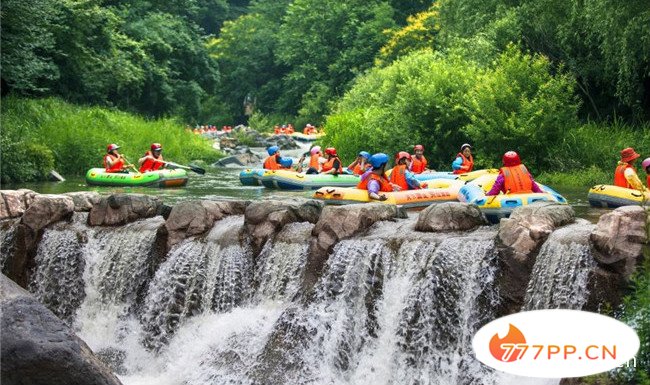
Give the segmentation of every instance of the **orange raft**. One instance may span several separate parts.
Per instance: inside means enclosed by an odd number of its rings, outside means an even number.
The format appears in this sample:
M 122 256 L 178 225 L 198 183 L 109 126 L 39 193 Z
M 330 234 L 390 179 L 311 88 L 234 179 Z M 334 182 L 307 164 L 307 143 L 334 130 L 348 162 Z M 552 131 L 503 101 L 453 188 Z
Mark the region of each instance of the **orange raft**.
M 323 187 L 319 189 L 314 193 L 313 198 L 324 201 L 327 204 L 338 204 L 340 205 L 358 203 L 377 202 L 387 204 L 399 205 L 406 208 L 421 207 L 428 206 L 432 204 L 444 202 L 457 201 L 460 188 L 466 183 L 458 180 L 444 179 L 430 180 L 426 189 L 411 190 L 381 193 L 379 195 L 384 195 L 388 198 L 383 201 L 373 200 L 368 197 L 368 191 L 354 188 Z

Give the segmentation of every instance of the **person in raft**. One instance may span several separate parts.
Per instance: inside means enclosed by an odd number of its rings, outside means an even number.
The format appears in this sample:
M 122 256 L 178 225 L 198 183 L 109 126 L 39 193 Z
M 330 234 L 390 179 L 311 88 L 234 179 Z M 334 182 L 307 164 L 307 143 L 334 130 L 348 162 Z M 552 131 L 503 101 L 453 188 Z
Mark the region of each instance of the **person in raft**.
M 367 151 L 360 151 L 357 157 L 354 162 L 353 162 L 348 166 L 348 170 L 352 170 L 353 175 L 361 175 L 368 169 L 372 167 L 368 162 L 370 155 Z
M 343 173 L 342 163 L 338 156 L 335 147 L 330 147 L 325 149 L 326 158 L 326 162 L 322 165 L 320 174 L 330 174 L 337 175 Z
M 413 190 L 427 187 L 425 183 L 421 184 L 417 179 L 416 181 L 414 174 L 408 169 L 412 159 L 411 155 L 407 152 L 402 151 L 397 154 L 396 159 L 396 163 L 391 172 L 389 180 L 393 185 L 399 186 L 399 191 Z
M 411 167 L 411 171 L 416 174 L 420 174 L 427 170 L 427 160 L 423 155 L 424 149 L 423 145 L 419 144 L 414 146 L 414 155 L 412 158 Z
M 460 174 L 467 173 L 472 171 L 474 166 L 473 157 L 471 151 L 471 144 L 466 143 L 461 146 L 460 151 L 457 155 L 455 159 L 452 163 L 453 174 Z
M 115 144 L 109 144 L 107 147 L 107 153 L 104 157 L 104 165 L 106 173 L 114 173 L 125 172 L 130 167 L 126 165 L 126 159 L 118 152 L 119 146 Z
M 295 171 L 293 167 L 293 159 L 289 158 L 287 158 L 281 157 L 279 161 L 280 169 L 283 170 L 291 171 Z
M 386 194 L 380 194 L 380 192 L 392 192 L 399 189 L 399 186 L 393 185 L 385 174 L 385 168 L 389 159 L 387 155 L 383 153 L 377 153 L 370 157 L 369 162 L 373 168 L 368 170 L 361 176 L 361 180 L 356 187 L 358 189 L 363 189 L 368 191 L 368 195 L 371 200 L 376 200 L 383 201 L 387 199 Z
M 629 147 L 622 150 L 621 152 L 621 160 L 619 161 L 615 170 L 614 179 L 614 185 L 630 189 L 634 189 L 643 191 L 645 189 L 634 168 L 634 164 L 640 156 L 633 148 Z
M 497 195 L 501 192 L 507 194 L 544 193 L 534 180 L 532 176 L 521 162 L 519 155 L 513 151 L 508 151 L 503 156 L 503 166 L 499 171 L 499 173 L 492 188 L 486 195 L 491 196 Z
M 268 156 L 265 160 L 263 164 L 263 168 L 269 170 L 277 170 L 281 168 L 280 163 L 281 156 L 280 155 L 280 151 L 278 146 L 272 146 L 267 149 Z
M 316 174 L 320 173 L 321 169 L 321 164 L 323 163 L 324 159 L 321 158 L 322 155 L 320 146 L 315 146 L 310 149 L 309 153 L 304 154 L 302 159 L 309 154 L 309 159 L 308 168 L 305 174 Z
M 162 152 L 162 148 L 161 144 L 157 143 L 153 143 L 150 147 L 150 151 L 147 151 L 143 157 L 138 160 L 140 166 L 139 170 L 141 173 L 158 170 L 164 167 L 166 163 L 163 159 Z
M 650 157 L 648 158 L 646 158 L 642 163 L 642 167 L 644 168 L 647 175 L 647 188 L 650 189 Z

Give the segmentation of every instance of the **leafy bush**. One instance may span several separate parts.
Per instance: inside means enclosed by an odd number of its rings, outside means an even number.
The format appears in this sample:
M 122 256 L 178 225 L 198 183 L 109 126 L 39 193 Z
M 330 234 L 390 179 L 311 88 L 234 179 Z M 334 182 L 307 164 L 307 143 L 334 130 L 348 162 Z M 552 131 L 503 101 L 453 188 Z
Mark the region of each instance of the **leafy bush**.
M 171 119 L 149 121 L 127 113 L 96 107 L 82 107 L 69 104 L 57 99 L 49 99 L 33 100 L 9 97 L 3 100 L 2 129 L 2 182 L 11 181 L 15 182 L 39 179 L 53 168 L 64 174 L 82 175 L 88 168 L 100 166 L 108 143 L 118 143 L 122 148 L 122 152 L 131 162 L 135 162 L 149 147 L 152 142 L 159 142 L 163 144 L 165 158 L 181 163 L 197 160 L 214 161 L 221 155 L 213 150 L 208 141 L 183 129 L 182 125 Z M 38 154 L 39 161 L 29 157 L 31 153 Z M 15 169 L 21 169 L 20 173 Z

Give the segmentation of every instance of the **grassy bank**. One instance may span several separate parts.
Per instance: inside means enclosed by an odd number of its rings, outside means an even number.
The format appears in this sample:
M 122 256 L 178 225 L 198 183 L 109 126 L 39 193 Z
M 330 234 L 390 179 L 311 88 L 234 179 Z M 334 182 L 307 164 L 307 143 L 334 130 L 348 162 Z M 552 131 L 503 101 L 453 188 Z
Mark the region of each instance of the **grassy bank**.
M 88 168 L 101 166 L 107 143 L 117 143 L 130 161 L 135 162 L 149 147 L 152 142 L 158 142 L 163 145 L 165 158 L 180 163 L 185 163 L 196 160 L 211 162 L 219 158 L 220 154 L 212 149 L 208 141 L 184 130 L 182 125 L 172 119 L 148 120 L 138 116 L 106 108 L 77 106 L 55 98 L 41 99 L 29 99 L 8 97 L 2 100 L 2 108 L 0 141 L 1 159 L 0 175 L 3 183 L 41 180 L 51 169 L 55 169 L 64 175 L 82 175 Z

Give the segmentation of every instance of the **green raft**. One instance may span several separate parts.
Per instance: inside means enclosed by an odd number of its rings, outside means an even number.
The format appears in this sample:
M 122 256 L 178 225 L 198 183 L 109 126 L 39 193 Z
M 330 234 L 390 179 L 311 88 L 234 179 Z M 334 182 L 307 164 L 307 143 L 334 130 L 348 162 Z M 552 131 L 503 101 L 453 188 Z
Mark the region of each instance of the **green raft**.
M 142 187 L 180 187 L 186 185 L 188 180 L 187 172 L 182 169 L 165 169 L 143 173 L 136 173 L 132 172 L 126 173 L 108 173 L 102 168 L 92 168 L 86 174 L 86 184 L 96 186 L 116 186 L 121 187 L 125 186 Z

